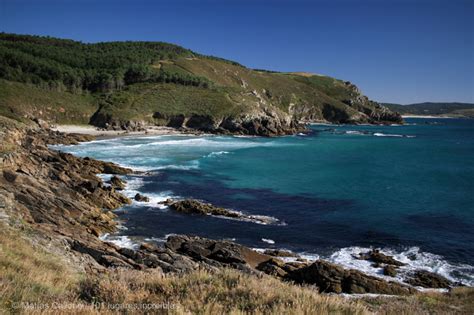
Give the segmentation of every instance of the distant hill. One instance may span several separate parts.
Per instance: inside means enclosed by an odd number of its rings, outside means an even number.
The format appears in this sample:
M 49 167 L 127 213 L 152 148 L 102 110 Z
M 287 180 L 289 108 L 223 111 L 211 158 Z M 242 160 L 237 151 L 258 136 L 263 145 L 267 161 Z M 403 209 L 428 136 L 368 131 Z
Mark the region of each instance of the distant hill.
M 403 115 L 423 115 L 432 116 L 461 117 L 465 117 L 474 118 L 474 103 L 459 103 L 455 102 L 449 103 L 444 103 L 426 102 L 424 103 L 420 103 L 405 105 L 396 104 L 388 103 L 381 103 L 386 107 Z
M 207 131 L 268 135 L 290 133 L 295 131 L 297 122 L 325 121 L 339 123 L 384 123 L 401 122 L 401 117 L 363 95 L 351 82 L 303 72 L 289 73 L 250 69 L 236 62 L 212 56 L 206 56 L 176 45 L 160 42 L 112 42 L 88 44 L 71 40 L 46 37 L 0 33 L 0 114 L 15 119 L 39 118 L 56 123 L 92 124 L 96 126 L 111 129 L 136 129 L 148 125 L 165 125 L 175 127 L 185 127 Z

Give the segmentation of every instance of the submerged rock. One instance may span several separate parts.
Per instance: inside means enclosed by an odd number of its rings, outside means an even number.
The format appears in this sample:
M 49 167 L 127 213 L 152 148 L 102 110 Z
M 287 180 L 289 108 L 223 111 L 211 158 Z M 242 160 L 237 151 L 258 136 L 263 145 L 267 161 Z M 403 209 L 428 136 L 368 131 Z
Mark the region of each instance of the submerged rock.
M 444 277 L 438 274 L 433 273 L 425 270 L 416 270 L 411 278 L 409 278 L 406 282 L 412 285 L 427 288 L 447 288 L 452 287 L 453 283 Z

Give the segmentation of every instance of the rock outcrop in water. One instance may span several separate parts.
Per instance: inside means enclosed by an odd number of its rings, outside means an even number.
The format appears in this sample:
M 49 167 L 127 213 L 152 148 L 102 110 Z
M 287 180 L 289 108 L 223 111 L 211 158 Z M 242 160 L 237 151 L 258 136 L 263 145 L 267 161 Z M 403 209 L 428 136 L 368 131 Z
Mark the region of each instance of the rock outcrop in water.
M 406 265 L 406 264 L 399 261 L 398 261 L 391 256 L 386 255 L 376 249 L 375 249 L 365 253 L 360 253 L 358 258 L 359 259 L 368 260 L 373 262 L 377 265 L 385 264 L 386 265 L 396 266 L 397 267 Z
M 143 195 L 139 193 L 138 193 L 134 196 L 134 200 L 140 202 L 148 202 L 150 201 L 149 197 Z
M 190 214 L 206 215 L 210 215 L 219 216 L 236 219 L 262 224 L 273 224 L 279 222 L 276 219 L 269 217 L 253 215 L 247 215 L 240 212 L 219 207 L 193 199 L 189 199 L 181 200 L 176 201 L 171 199 L 169 199 L 161 203 L 167 206 L 171 209 L 178 212 Z

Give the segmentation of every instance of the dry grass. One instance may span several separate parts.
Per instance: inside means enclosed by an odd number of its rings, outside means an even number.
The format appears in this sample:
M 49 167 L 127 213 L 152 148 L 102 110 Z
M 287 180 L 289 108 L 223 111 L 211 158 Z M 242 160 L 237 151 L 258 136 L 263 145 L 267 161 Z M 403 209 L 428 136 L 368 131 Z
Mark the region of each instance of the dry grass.
M 0 222 L 0 313 L 29 313 L 33 310 L 37 313 L 57 314 L 70 313 L 116 313 L 115 306 L 139 308 L 128 313 L 143 313 L 146 307 L 155 307 L 154 312 L 162 312 L 176 314 L 194 313 L 199 314 L 241 314 L 245 313 L 260 314 L 276 313 L 281 314 L 296 314 L 335 313 L 340 314 L 367 313 L 366 308 L 360 302 L 347 300 L 340 297 L 319 295 L 313 288 L 304 288 L 285 283 L 268 276 L 261 277 L 246 275 L 234 270 L 223 270 L 213 273 L 198 271 L 184 275 L 165 275 L 158 271 L 110 270 L 103 274 L 86 276 L 75 271 L 62 257 L 49 253 L 28 241 L 20 231 L 9 228 Z M 73 309 L 61 309 L 62 305 L 72 305 Z
M 425 292 L 410 296 L 390 297 L 377 297 L 373 298 L 365 297 L 360 300 L 372 311 L 381 314 L 395 314 L 399 315 L 410 314 L 474 314 L 474 288 L 470 287 L 460 287 L 454 289 L 447 293 L 433 292 Z
M 16 145 L 8 143 L 0 143 L 0 156 L 5 155 L 10 153 L 15 152 L 16 148 Z
M 368 313 L 367 309 L 358 302 L 349 300 L 334 296 L 320 295 L 314 289 L 295 286 L 267 276 L 261 277 L 246 275 L 234 270 L 227 269 L 212 273 L 200 271 L 180 276 L 167 276 L 157 272 L 148 272 L 120 270 L 106 274 L 99 278 L 88 279 L 82 283 L 83 298 L 90 302 L 129 305 L 151 304 L 160 305 L 169 305 L 173 307 L 171 313 L 182 314 L 192 313 L 197 314 L 323 314 L 331 313 L 338 314 L 363 314 Z
M 9 312 L 14 313 L 18 311 L 17 306 L 20 303 L 49 303 L 61 301 L 69 301 L 73 296 L 72 291 L 78 284 L 80 280 L 79 275 L 69 268 L 61 259 L 50 254 L 39 248 L 35 247 L 28 241 L 22 238 L 19 232 L 13 231 L 4 224 L 0 224 L 0 313 L 5 312 Z
M 225 269 L 212 273 L 200 270 L 185 275 L 165 275 L 155 270 L 143 271 L 119 269 L 106 271 L 102 274 L 84 275 L 74 270 L 63 258 L 50 253 L 31 243 L 19 229 L 13 230 L 0 222 L 0 313 L 27 314 L 113 314 L 118 313 L 133 314 L 140 313 L 195 314 L 366 314 L 370 313 L 391 314 L 474 314 L 474 288 L 459 288 L 447 294 L 435 293 L 426 293 L 405 297 L 366 297 L 350 299 L 339 296 L 319 294 L 314 288 L 296 286 L 268 276 L 255 276 L 244 274 L 235 270 Z M 29 238 L 36 236 L 30 233 Z

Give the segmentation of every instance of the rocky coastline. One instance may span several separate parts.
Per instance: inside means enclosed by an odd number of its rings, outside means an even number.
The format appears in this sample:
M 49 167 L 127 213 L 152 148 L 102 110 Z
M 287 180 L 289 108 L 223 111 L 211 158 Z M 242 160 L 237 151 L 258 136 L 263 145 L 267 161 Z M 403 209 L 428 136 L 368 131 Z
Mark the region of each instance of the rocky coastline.
M 307 123 L 317 122 L 330 123 L 357 124 L 402 124 L 403 120 L 401 116 L 378 105 L 378 111 L 374 111 L 365 109 L 364 112 L 351 116 L 344 112 L 338 110 L 331 107 L 326 107 L 329 117 L 323 118 L 318 116 L 304 115 L 298 119 L 288 114 L 275 111 L 255 113 L 234 117 L 217 118 L 210 115 L 199 115 L 195 114 L 186 116 L 181 114 L 175 115 L 168 115 L 156 112 L 153 115 L 154 122 L 152 123 L 146 121 L 128 120 L 117 119 L 108 114 L 104 114 L 99 110 L 90 118 L 90 124 L 105 131 L 135 132 L 144 131 L 150 128 L 157 127 L 163 127 L 172 128 L 181 132 L 222 134 L 225 135 L 240 135 L 270 137 L 276 136 L 289 135 L 308 131 Z
M 116 231 L 118 222 L 113 210 L 132 201 L 120 193 L 125 184 L 119 176 L 134 173 L 131 169 L 124 168 L 117 165 L 88 158 L 82 158 L 49 149 L 48 144 L 76 144 L 82 141 L 91 141 L 93 137 L 85 135 L 65 134 L 37 127 L 9 126 L 1 132 L 1 142 L 10 148 L 1 158 L 0 197 L 0 213 L 4 222 L 13 227 L 32 230 L 35 238 L 43 241 L 70 260 L 76 267 L 89 273 L 95 273 L 112 268 L 121 268 L 139 270 L 155 269 L 165 273 L 184 273 L 199 269 L 213 271 L 224 268 L 236 269 L 245 273 L 258 275 L 265 274 L 290 282 L 315 286 L 320 292 L 337 293 L 367 293 L 405 295 L 417 293 L 416 287 L 435 288 L 450 288 L 457 285 L 438 275 L 423 271 L 416 271 L 406 283 L 390 282 L 381 278 L 370 276 L 356 270 L 349 270 L 323 260 L 312 262 L 299 258 L 293 253 L 275 250 L 269 250 L 262 253 L 236 243 L 185 235 L 170 236 L 163 247 L 144 242 L 135 250 L 120 247 L 100 239 L 99 236 Z M 166 204 L 175 210 L 186 213 L 219 215 L 246 219 L 245 215 L 194 200 L 170 201 Z M 359 259 L 364 259 L 384 267 L 388 274 L 392 274 L 404 264 L 377 251 L 360 254 Z M 112 174 L 110 185 L 105 185 L 97 174 Z M 135 196 L 137 200 L 146 196 Z M 284 259 L 293 256 L 293 260 Z

